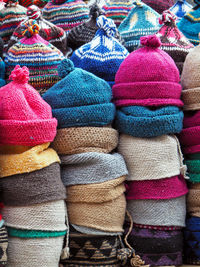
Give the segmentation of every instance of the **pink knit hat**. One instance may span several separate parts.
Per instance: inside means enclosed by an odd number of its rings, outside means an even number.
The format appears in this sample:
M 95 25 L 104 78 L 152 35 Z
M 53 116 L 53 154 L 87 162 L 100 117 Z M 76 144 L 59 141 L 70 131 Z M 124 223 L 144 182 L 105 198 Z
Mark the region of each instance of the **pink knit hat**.
M 180 176 L 174 176 L 174 177 L 156 180 L 152 180 L 136 181 L 127 182 L 126 187 L 127 188 L 126 193 L 126 198 L 127 200 L 136 199 L 169 199 L 179 197 L 183 195 L 187 194 L 188 191 L 185 179 L 184 180 L 183 176 L 179 175 Z
M 132 105 L 151 106 L 171 105 L 182 106 L 183 102 L 180 100 L 181 92 L 181 88 L 179 74 L 179 72 L 172 58 L 165 52 L 160 49 L 159 48 L 161 44 L 159 38 L 155 35 L 140 37 L 140 42 L 143 47 L 131 53 L 122 63 L 115 77 L 115 84 L 113 87 L 113 91 L 114 101 L 117 106 L 128 106 Z
M 183 153 L 187 154 L 191 154 L 195 153 L 200 152 L 200 111 L 195 111 L 197 112 L 185 112 L 184 116 L 183 125 L 183 129 L 179 136 L 181 145 L 182 145 Z
M 21 67 L 17 65 L 9 77 L 14 81 L 0 88 L 0 144 L 7 144 L 20 145 L 33 146 L 44 143 L 48 142 L 52 142 L 56 134 L 57 120 L 54 118 L 52 118 L 52 114 L 51 107 L 43 100 L 39 94 L 33 87 L 28 84 L 29 76 L 29 71 L 27 67 Z

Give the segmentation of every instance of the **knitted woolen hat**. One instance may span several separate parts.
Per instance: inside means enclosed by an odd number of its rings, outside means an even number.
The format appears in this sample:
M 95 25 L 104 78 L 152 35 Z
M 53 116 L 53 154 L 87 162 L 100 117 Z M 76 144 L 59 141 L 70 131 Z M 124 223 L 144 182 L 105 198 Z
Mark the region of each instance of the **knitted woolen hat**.
M 7 267 L 20 267 L 24 266 L 29 267 L 36 267 L 40 266 L 45 267 L 54 267 L 59 265 L 60 255 L 61 255 L 64 237 L 62 235 L 61 237 L 49 238 L 23 238 L 9 237 L 8 256 L 8 260 Z
M 190 216 L 200 217 L 200 183 L 190 183 L 189 186 L 189 192 L 187 196 L 187 211 Z
M 127 203 L 127 209 L 130 213 L 132 217 L 134 223 L 146 225 L 177 226 L 184 227 L 185 225 L 186 207 L 186 199 L 185 195 L 180 197 L 171 199 L 157 200 L 146 199 L 144 200 L 138 199 L 140 200 L 128 200 Z
M 133 227 L 133 228 L 128 238 L 128 243 L 132 246 L 145 262 L 151 266 L 177 266 L 182 265 L 183 239 L 183 235 L 182 231 L 178 230 L 172 231 L 147 229 L 143 228 Z M 128 229 L 124 230 L 127 232 Z
M 64 128 L 84 126 L 102 126 L 106 125 L 111 124 L 114 118 L 115 114 L 115 107 L 113 103 L 111 103 L 112 91 L 108 83 L 94 75 L 88 72 L 78 68 L 74 68 L 73 62 L 65 58 L 58 67 L 59 77 L 64 78 L 51 88 L 43 95 L 43 99 L 52 107 L 53 116 L 57 118 L 58 122 L 58 128 Z
M 118 143 L 118 133 L 115 129 L 107 127 L 72 127 L 68 128 L 58 129 L 56 137 L 52 144 L 52 148 L 56 150 L 58 154 L 68 155 L 89 152 L 96 152 L 109 153 L 117 147 Z
M 136 199 L 169 199 L 179 197 L 183 195 L 187 194 L 188 191 L 186 182 L 184 178 L 181 175 L 168 178 L 156 180 L 133 181 L 131 181 L 127 182 L 126 187 L 126 198 L 127 200 Z
M 128 173 L 123 157 L 117 153 L 109 154 L 93 152 L 87 152 L 89 153 L 84 153 L 72 155 L 61 156 L 61 178 L 65 186 L 83 184 L 87 184 L 100 183 L 121 177 L 127 175 Z
M 20 66 L 26 66 L 29 68 L 30 76 L 29 83 L 37 90 L 41 93 L 43 93 L 56 83 L 59 79 L 57 68 L 59 64 L 64 58 L 62 52 L 41 37 L 38 33 L 40 28 L 35 20 L 29 20 L 25 25 L 23 33 L 25 37 L 20 40 L 9 49 L 5 57 L 6 69 L 7 79 L 14 68 L 20 62 Z
M 192 9 L 192 5 L 187 2 L 187 0 L 177 0 L 175 4 L 170 8 L 170 10 L 173 14 L 177 16 L 177 22 L 179 22 L 183 16 L 187 13 Z
M 199 19 L 200 21 L 200 1 L 198 0 L 194 0 L 194 1 L 196 4 L 193 8 L 188 11 L 182 18 L 177 25 L 181 32 L 187 37 L 189 41 L 195 45 L 198 45 L 200 42 L 199 38 L 200 26 Z
M 115 124 L 116 130 L 117 128 L 120 133 L 124 133 L 132 136 L 139 137 L 154 137 L 168 134 L 177 133 L 181 132 L 182 128 L 183 116 L 183 112 L 177 107 L 173 106 L 159 107 L 156 109 L 152 109 L 147 107 L 137 106 L 129 106 L 127 107 L 122 107 L 117 110 Z
M 3 9 L 1 9 L 0 16 L 0 36 L 4 41 L 5 48 L 12 34 L 17 27 L 26 17 L 26 8 L 18 4 L 19 3 L 15 0 L 11 0 L 6 3 Z
M 171 135 L 163 135 L 158 137 L 152 138 L 138 138 L 123 134 L 121 134 L 119 139 L 118 152 L 123 156 L 127 166 L 129 174 L 128 173 L 127 180 L 131 181 L 138 180 L 154 180 L 172 177 L 181 174 L 185 175 L 186 167 L 183 163 L 183 158 L 178 140 L 175 136 Z
M 66 198 L 66 190 L 62 182 L 60 174 L 60 167 L 58 163 L 54 163 L 49 166 L 33 172 L 21 174 L 5 177 L 2 179 L 0 179 L 0 187 L 2 190 L 2 199 L 3 203 L 7 206 L 27 206 L 36 204 L 40 204 L 45 202 L 52 201 L 61 200 Z
M 0 266 L 2 267 L 6 265 L 7 267 L 7 254 L 8 242 L 8 238 L 7 231 L 4 225 L 2 224 L 0 228 Z
M 192 159 L 185 160 L 185 164 L 187 165 L 188 175 L 190 179 L 191 182 L 196 183 L 200 183 L 200 159 L 196 159 L 190 158 Z M 195 154 L 193 155 L 199 155 L 199 153 Z
M 7 50 L 8 49 L 17 42 L 24 37 L 23 34 L 24 28 L 29 19 L 33 19 L 36 20 L 40 28 L 39 31 L 39 35 L 44 39 L 49 42 L 57 48 L 64 54 L 68 53 L 70 49 L 67 46 L 67 40 L 65 31 L 61 28 L 44 19 L 42 16 L 41 11 L 38 6 L 32 5 L 27 9 L 27 19 L 22 22 L 21 23 L 15 30 L 12 35 L 8 44 Z
M 137 48 L 139 46 L 140 42 L 140 38 L 141 36 L 150 35 L 156 33 L 159 29 L 159 21 L 158 23 L 159 14 L 150 7 L 145 4 L 139 0 L 134 2 L 135 6 L 129 13 L 127 17 L 123 20 L 118 29 L 121 35 L 125 42 L 127 50 L 128 48 L 129 52 L 131 52 Z
M 160 14 L 162 14 L 162 12 L 168 9 L 173 6 L 174 2 L 174 0 L 166 0 L 168 1 L 164 0 L 143 0 L 144 3 L 149 6 L 153 9 Z
M 168 53 L 174 60 L 178 69 L 179 69 L 180 73 L 182 72 L 183 64 L 187 55 L 192 48 L 194 47 L 181 32 L 176 25 L 176 17 L 173 13 L 168 10 L 164 11 L 160 19 L 159 20 L 160 24 L 164 24 L 163 25 L 160 29 L 157 34 L 161 41 L 161 49 Z
M 114 23 L 115 21 L 116 26 L 119 26 L 122 21 L 126 18 L 129 12 L 134 6 L 134 4 L 129 0 L 108 0 L 102 8 L 102 9 L 104 12 L 106 17 L 109 18 L 113 19 Z
M 87 5 L 81 0 L 50 0 L 45 6 L 42 11 L 43 15 L 45 19 L 62 28 L 67 32 L 69 32 L 72 28 L 81 24 L 89 18 L 89 9 Z
M 118 71 L 119 67 L 123 61 L 129 54 L 126 48 L 122 45 L 119 42 L 115 37 L 117 31 L 116 26 L 112 20 L 102 15 L 97 18 L 97 25 L 99 28 L 96 33 L 92 41 L 82 46 L 78 49 L 72 54 L 71 59 L 76 67 L 79 67 L 90 72 L 103 79 L 107 81 L 111 86 L 114 84 L 115 76 L 116 72 Z
M 172 58 L 165 52 L 159 49 L 161 43 L 159 39 L 156 35 L 141 37 L 141 43 L 143 47 L 131 53 L 122 63 L 115 77 L 115 84 L 113 87 L 113 91 L 114 101 L 117 106 L 131 106 L 135 105 L 148 106 L 162 106 L 167 105 L 180 106 L 184 105 L 180 99 L 181 91 L 179 72 Z

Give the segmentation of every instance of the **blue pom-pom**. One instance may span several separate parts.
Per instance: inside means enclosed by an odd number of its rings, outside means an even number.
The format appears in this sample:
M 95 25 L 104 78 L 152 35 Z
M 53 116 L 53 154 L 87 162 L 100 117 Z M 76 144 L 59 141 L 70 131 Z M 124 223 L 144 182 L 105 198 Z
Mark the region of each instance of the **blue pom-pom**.
M 68 59 L 64 59 L 60 64 L 58 67 L 58 73 L 61 78 L 64 78 L 65 77 L 71 72 L 75 69 L 74 66 L 73 62 L 72 61 Z
M 103 15 L 102 15 L 98 17 L 96 21 L 97 25 L 100 29 L 103 29 L 107 36 L 112 37 L 116 36 L 117 28 L 113 20 L 108 18 Z

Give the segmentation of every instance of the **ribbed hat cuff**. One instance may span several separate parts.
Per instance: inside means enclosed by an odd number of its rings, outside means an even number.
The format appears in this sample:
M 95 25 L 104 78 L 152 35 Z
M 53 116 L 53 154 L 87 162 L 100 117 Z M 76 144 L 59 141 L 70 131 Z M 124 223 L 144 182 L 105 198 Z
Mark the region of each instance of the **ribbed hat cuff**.
M 200 87 L 196 88 L 186 89 L 182 91 L 182 99 L 184 103 L 184 110 L 199 110 L 200 108 Z
M 182 131 L 179 136 L 179 139 L 182 146 L 183 153 L 187 154 L 191 154 L 195 153 L 200 152 L 200 126 L 195 126 L 197 127 L 192 127 L 184 129 Z

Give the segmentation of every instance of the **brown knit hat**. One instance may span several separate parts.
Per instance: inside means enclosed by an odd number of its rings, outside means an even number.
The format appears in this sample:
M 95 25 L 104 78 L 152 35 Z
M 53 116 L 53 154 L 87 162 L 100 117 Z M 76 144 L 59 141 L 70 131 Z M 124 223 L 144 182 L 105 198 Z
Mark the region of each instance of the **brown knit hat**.
M 68 128 L 58 129 L 57 134 L 55 139 L 51 146 L 56 150 L 58 154 L 68 155 L 81 153 L 88 152 L 98 152 L 109 153 L 117 147 L 118 143 L 118 133 L 115 129 L 106 127 L 72 127 Z
M 187 196 L 187 209 L 188 213 L 192 216 L 200 217 L 200 183 L 190 183 L 189 190 L 189 192 Z

